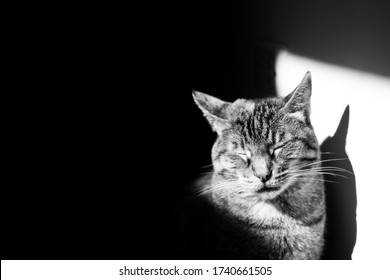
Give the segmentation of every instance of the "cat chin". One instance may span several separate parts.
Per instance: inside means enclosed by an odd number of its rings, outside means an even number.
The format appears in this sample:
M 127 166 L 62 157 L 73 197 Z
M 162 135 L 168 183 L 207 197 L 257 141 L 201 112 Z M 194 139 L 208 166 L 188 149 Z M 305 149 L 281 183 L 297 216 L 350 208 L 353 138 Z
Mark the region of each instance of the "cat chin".
M 251 191 L 253 192 L 246 192 L 238 193 L 236 197 L 235 198 L 243 201 L 244 202 L 245 200 L 245 203 L 251 201 L 255 203 L 264 201 L 271 200 L 277 197 L 280 193 L 281 192 L 271 192 L 263 193 L 255 192 Z
M 263 189 L 263 191 L 259 193 L 259 198 L 260 196 L 261 200 L 271 200 L 276 198 L 293 184 L 290 180 L 286 180 L 288 181 L 281 182 L 277 184 L 275 184 L 272 188 L 270 187 Z
M 273 199 L 279 195 L 283 190 L 282 191 L 282 186 L 278 185 L 273 185 L 260 183 L 260 184 L 250 186 L 246 190 L 242 191 L 236 193 L 236 198 L 245 200 L 250 201 L 248 200 L 263 201 Z
M 258 197 L 263 201 L 266 200 L 270 200 L 275 198 L 279 195 L 286 189 L 288 188 L 289 184 L 289 182 L 281 182 L 269 181 L 265 183 L 266 184 L 261 183 L 255 192 Z
M 278 190 L 277 192 L 273 192 L 265 193 L 258 194 L 260 202 L 261 201 L 266 201 L 271 200 L 276 198 L 280 193 Z

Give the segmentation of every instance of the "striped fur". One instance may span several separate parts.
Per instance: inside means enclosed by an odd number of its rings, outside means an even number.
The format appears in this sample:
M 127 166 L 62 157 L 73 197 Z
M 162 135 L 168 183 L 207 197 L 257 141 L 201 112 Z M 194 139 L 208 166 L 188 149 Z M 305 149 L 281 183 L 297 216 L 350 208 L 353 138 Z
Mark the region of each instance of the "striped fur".
M 323 180 L 319 162 L 320 158 L 319 146 L 310 121 L 311 77 L 309 71 L 300 84 L 291 94 L 284 98 L 272 98 L 253 100 L 239 99 L 232 103 L 226 102 L 202 93 L 194 92 L 194 99 L 218 136 L 212 150 L 214 173 L 202 186 L 202 194 L 209 197 L 212 202 L 226 218 L 227 224 L 225 229 L 230 232 L 235 228 L 238 233 L 235 239 L 225 243 L 234 248 L 225 248 L 227 253 L 240 252 L 235 258 L 296 259 L 319 259 L 322 251 L 325 216 L 325 202 Z

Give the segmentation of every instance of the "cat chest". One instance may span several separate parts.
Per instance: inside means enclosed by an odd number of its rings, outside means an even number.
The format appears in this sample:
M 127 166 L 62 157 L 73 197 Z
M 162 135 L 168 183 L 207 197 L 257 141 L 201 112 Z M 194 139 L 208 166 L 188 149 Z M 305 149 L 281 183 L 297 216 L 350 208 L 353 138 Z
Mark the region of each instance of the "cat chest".
M 252 206 L 250 210 L 249 211 L 249 215 L 252 220 L 268 224 L 273 223 L 281 222 L 285 217 L 275 206 L 270 203 L 266 202 L 259 202 Z

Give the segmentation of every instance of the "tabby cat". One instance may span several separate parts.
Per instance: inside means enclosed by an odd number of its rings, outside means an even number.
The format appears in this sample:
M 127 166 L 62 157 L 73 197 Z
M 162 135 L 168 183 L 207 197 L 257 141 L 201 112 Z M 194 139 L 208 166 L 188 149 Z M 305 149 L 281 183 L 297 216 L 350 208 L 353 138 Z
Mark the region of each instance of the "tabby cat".
M 322 253 L 325 218 L 325 206 L 324 185 L 321 171 L 319 146 L 310 121 L 311 73 L 307 72 L 302 81 L 292 93 L 283 98 L 278 97 L 252 100 L 239 99 L 232 103 L 226 102 L 206 94 L 193 92 L 194 99 L 213 129 L 219 135 L 212 149 L 213 173 L 201 179 L 199 193 L 206 197 L 224 219 L 214 224 L 231 239 L 227 240 L 218 239 L 221 258 L 252 259 L 319 259 Z

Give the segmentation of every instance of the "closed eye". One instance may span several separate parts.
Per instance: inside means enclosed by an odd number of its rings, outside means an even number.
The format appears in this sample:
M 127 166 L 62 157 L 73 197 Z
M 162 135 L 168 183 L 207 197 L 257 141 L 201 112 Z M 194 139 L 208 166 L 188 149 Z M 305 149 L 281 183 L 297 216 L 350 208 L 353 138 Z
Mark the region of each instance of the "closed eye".
M 249 161 L 251 157 L 251 153 L 248 151 L 240 153 L 237 153 L 237 155 L 238 155 L 246 162 L 248 162 Z
M 276 157 L 280 154 L 279 153 L 281 150 L 283 146 L 279 146 L 281 147 L 274 148 L 272 154 L 272 155 Z
M 270 154 L 273 156 L 277 157 L 279 153 L 282 149 L 289 141 L 282 143 L 278 145 L 272 149 L 270 150 Z

